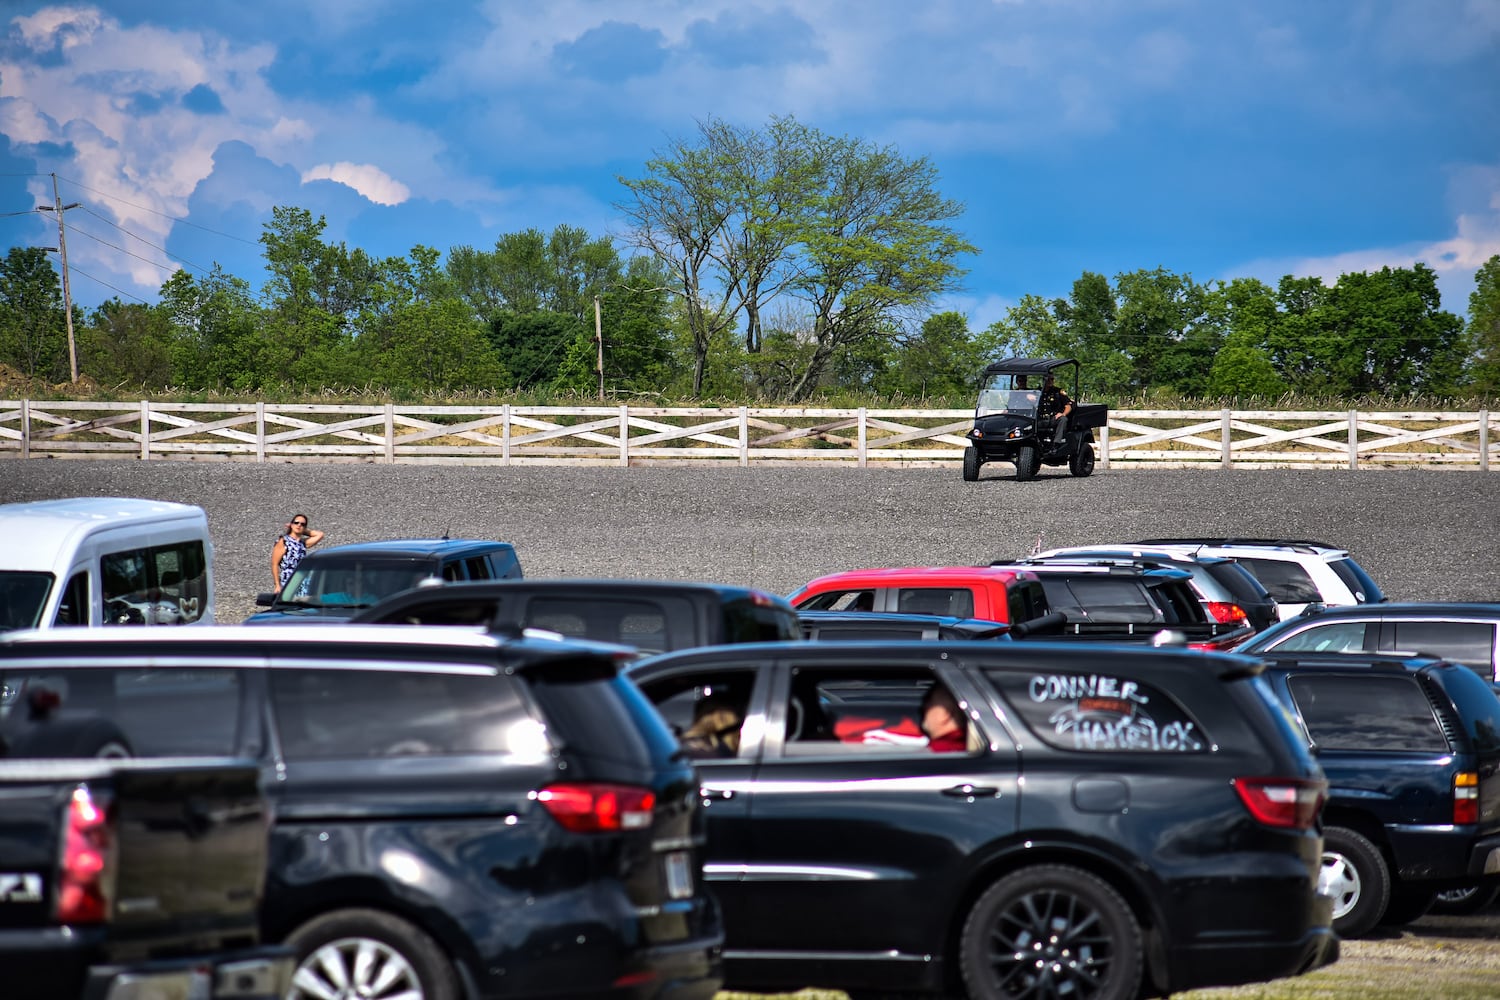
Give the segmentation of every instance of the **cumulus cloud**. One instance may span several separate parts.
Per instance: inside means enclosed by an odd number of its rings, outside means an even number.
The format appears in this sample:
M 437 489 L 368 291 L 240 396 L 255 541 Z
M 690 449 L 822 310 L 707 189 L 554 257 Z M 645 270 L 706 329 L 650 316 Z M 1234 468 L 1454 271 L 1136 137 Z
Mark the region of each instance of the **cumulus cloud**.
M 303 183 L 319 180 L 331 180 L 352 188 L 374 203 L 391 206 L 405 202 L 411 195 L 410 189 L 373 165 L 339 162 L 330 164 L 319 164 L 303 172 L 301 176 Z

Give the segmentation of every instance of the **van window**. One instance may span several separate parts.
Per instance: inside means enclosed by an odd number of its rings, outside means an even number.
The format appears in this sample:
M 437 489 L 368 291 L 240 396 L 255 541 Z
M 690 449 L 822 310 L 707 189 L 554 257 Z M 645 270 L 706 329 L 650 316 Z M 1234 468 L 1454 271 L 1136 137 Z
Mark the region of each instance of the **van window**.
M 36 627 L 42 610 L 46 603 L 54 579 L 50 573 L 40 572 L 7 571 L 0 573 L 0 631 L 15 629 L 27 629 Z
M 55 627 L 84 626 L 89 625 L 90 609 L 88 577 L 87 571 L 81 571 L 71 577 L 64 591 L 53 623 Z
M 180 625 L 197 621 L 208 608 L 207 566 L 202 541 L 196 540 L 108 553 L 100 558 L 105 624 L 156 625 Z
M 1478 672 L 1487 679 L 1492 679 L 1495 647 L 1495 626 L 1489 622 L 1392 621 L 1394 649 L 1424 653 L 1463 663 Z

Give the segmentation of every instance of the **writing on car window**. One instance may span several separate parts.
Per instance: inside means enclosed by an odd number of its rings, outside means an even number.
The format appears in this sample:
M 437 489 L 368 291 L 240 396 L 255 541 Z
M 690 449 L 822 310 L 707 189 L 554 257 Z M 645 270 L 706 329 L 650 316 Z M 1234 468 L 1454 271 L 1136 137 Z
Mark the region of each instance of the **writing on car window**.
M 1043 741 L 1056 748 L 1091 752 L 1110 751 L 1161 753 L 1203 753 L 1210 743 L 1197 724 L 1174 699 L 1138 680 L 1094 673 L 1062 674 L 995 673 L 992 679 L 1028 727 Z

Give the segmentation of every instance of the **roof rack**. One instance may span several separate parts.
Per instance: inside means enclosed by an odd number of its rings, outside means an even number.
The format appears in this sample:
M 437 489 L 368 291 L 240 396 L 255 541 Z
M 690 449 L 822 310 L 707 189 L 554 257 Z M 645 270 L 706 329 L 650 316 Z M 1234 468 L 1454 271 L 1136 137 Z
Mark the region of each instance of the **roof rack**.
M 1272 547 L 1300 547 L 1330 549 L 1342 551 L 1344 547 L 1320 541 L 1307 539 L 1264 538 L 1241 536 L 1225 536 L 1223 537 L 1188 537 L 1143 539 L 1131 544 L 1148 545 L 1174 545 L 1189 544 L 1202 546 L 1213 545 L 1250 545 Z

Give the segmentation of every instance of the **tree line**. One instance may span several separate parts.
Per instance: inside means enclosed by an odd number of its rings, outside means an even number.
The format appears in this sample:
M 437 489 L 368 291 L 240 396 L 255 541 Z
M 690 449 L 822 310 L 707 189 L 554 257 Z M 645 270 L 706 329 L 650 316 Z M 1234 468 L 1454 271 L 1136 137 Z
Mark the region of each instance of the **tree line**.
M 787 116 L 752 129 L 710 118 L 648 160 L 639 177 L 622 177 L 619 209 L 628 229 L 614 237 L 567 225 L 503 234 L 490 249 L 413 247 L 408 256 L 380 258 L 325 238 L 326 220 L 298 207 L 277 206 L 260 237 L 267 281 L 258 289 L 217 267 L 204 276 L 180 270 L 162 284 L 157 304 L 107 302 L 73 316 L 79 370 L 98 385 L 124 391 L 256 394 L 340 390 L 413 398 L 460 394 L 742 399 L 794 403 L 835 395 L 915 401 L 966 397 L 984 363 L 1004 355 L 1078 357 L 1091 398 L 1187 397 L 1232 400 L 1286 396 L 1484 398 L 1500 393 L 1500 254 L 1479 268 L 1466 319 L 1442 309 L 1434 273 L 1427 265 L 1344 274 L 1331 287 L 1317 277 L 1284 276 L 1275 287 L 1249 277 L 1203 284 L 1160 267 L 1107 276 L 1084 271 L 1064 299 L 1026 295 L 999 320 L 977 331 L 959 312 L 938 310 L 937 303 L 962 287 L 964 255 L 980 252 L 953 226 L 963 206 L 942 196 L 933 164 L 861 139 L 828 135 Z M 32 379 L 66 383 L 70 367 L 60 279 L 44 249 L 14 246 L 0 262 L 0 361 Z

